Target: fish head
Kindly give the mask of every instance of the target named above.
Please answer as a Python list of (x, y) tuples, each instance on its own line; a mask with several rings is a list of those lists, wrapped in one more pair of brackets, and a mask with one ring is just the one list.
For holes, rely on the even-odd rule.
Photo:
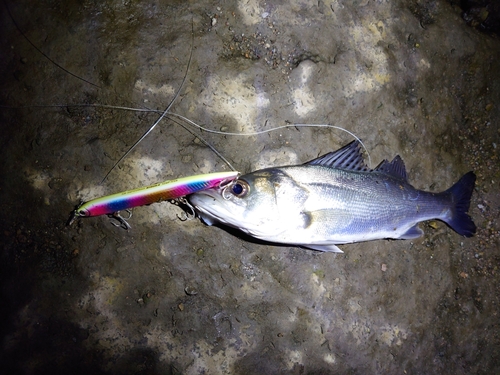
[(287, 211), (294, 210), (299, 210), (301, 190), (287, 174), (278, 168), (269, 168), (244, 175), (226, 185), (201, 191), (188, 196), (189, 201), (198, 215), (206, 224), (211, 225), (219, 223), (238, 229), (254, 237), (266, 240), (272, 240), (281, 233), (290, 229), (290, 220), (293, 216)]

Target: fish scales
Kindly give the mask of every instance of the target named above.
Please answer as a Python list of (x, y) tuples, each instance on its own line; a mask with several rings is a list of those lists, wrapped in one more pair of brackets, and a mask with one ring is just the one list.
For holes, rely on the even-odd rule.
[(243, 175), (228, 185), (193, 194), (187, 198), (199, 217), (209, 225), (220, 224), (236, 228), (249, 235), (269, 242), (301, 246), (321, 251), (342, 252), (336, 245), (348, 243), (380, 239), (415, 239), (424, 233), (418, 226), (420, 222), (432, 219), (442, 220), (459, 234), (469, 237), (474, 234), (476, 227), (467, 212), (475, 182), (474, 172), (466, 173), (452, 188), (440, 193), (428, 192), (416, 189), (408, 182), (406, 170), (403, 162), (398, 155), (390, 162), (385, 160), (372, 170), (365, 165), (359, 142), (355, 141), (338, 150), (301, 165), (268, 168)]
[[(348, 171), (317, 166), (311, 166), (307, 169), (294, 167), (282, 168), (300, 187), (308, 191), (309, 195), (303, 207), (303, 212), (317, 212), (314, 216), (314, 226), (309, 229), (313, 231), (320, 231), (321, 235), (334, 236), (339, 243), (347, 243), (362, 240), (381, 238), (400, 238), (414, 225), (415, 220), (420, 221), (444, 217), (448, 211), (449, 198), (442, 195), (417, 190), (409, 184), (378, 172), (364, 172)], [(321, 178), (321, 181), (311, 181), (306, 177), (311, 174)]]
[[(273, 183), (277, 197), (275, 209), (268, 219), (267, 225), (274, 225), (274, 241), (280, 242), (285, 240), (300, 243), (306, 238), (317, 240), (322, 237), (335, 238), (335, 243), (345, 243), (382, 237), (389, 238), (399, 238), (413, 225), (415, 220), (425, 220), (429, 217), (440, 216), (442, 211), (440, 199), (431, 193), (423, 194), (409, 185), (376, 173), (359, 172), (349, 172), (314, 166), (305, 169), (301, 167), (288, 167), (263, 170), (275, 176)], [(291, 201), (290, 196), (282, 194), (283, 186), (288, 184), (292, 185), (296, 192), (303, 192), (295, 195), (305, 198)], [(311, 175), (320, 178), (317, 182), (306, 177)], [(415, 201), (420, 195), (422, 200)]]

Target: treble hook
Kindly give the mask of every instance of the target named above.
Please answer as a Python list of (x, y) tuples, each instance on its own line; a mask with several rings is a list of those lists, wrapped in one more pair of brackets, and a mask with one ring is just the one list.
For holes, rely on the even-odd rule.
[(178, 219), (182, 221), (192, 220), (196, 217), (196, 213), (194, 207), (190, 204), (186, 198), (182, 197), (172, 200), (172, 203), (182, 208), (184, 216), (179, 216), (181, 215), (177, 214)]
[[(131, 229), (131, 225), (126, 221), (132, 217), (132, 213), (131, 211), (127, 209), (126, 212), (128, 213), (128, 217), (126, 218), (122, 217), (119, 213), (120, 212), (115, 212), (107, 216), (111, 219), (110, 223), (116, 227), (120, 227), (126, 230)], [(117, 221), (119, 223), (114, 223), (113, 219)]]

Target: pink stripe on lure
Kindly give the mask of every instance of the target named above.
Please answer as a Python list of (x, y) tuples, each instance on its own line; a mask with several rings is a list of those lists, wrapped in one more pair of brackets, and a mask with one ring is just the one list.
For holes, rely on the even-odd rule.
[(79, 217), (90, 217), (115, 213), (119, 211), (149, 204), (178, 198), (193, 193), (211, 188), (223, 183), (233, 181), (237, 176), (239, 172), (231, 171), (191, 176), (163, 182), (145, 187), (118, 193), (98, 198), (82, 204), (73, 212), (73, 217), (70, 222)]

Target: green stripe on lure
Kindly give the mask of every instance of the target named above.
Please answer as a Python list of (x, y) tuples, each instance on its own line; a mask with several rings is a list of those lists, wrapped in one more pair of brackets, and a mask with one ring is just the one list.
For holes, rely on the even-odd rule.
[(129, 224), (117, 213), (122, 210), (127, 210), (136, 207), (158, 202), (180, 198), (186, 195), (227, 184), (235, 179), (239, 173), (234, 171), (198, 175), (171, 180), (140, 188), (126, 191), (94, 199), (84, 203), (79, 206), (73, 211), (68, 224), (70, 225), (77, 219), (81, 217), (90, 217), (102, 215), (110, 215), (117, 219), (123, 227), (130, 228)]

